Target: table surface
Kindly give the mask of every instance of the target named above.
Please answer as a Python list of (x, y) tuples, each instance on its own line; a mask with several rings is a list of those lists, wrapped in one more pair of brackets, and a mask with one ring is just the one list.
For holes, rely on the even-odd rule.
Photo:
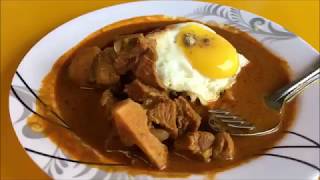
[[(48, 176), (39, 169), (26, 154), (20, 145), (14, 133), (11, 123), (8, 111), (8, 96), (11, 79), (19, 63), (28, 50), (42, 37), (56, 27), (84, 13), (97, 9), (128, 1), (110, 1), (92, 0), (88, 1), (82, 0), (68, 0), (70, 1), (46, 0), (41, 1), (23, 0), (19, 1), (11, 0), (1, 0), (1, 83), (1, 179), (49, 179)], [(215, 0), (214, 2), (235, 7), (249, 11), (265, 17), (282, 25), (292, 32), (300, 36), (304, 39), (319, 51), (319, 0), (282, 0), (278, 1), (274, 0), (244, 1), (245, 0)]]

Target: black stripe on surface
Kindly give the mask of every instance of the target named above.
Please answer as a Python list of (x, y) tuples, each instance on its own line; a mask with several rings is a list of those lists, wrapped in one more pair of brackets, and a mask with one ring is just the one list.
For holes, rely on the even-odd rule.
[(264, 154), (256, 154), (259, 155), (271, 156), (280, 158), (294, 161), (298, 162), (313, 168), (319, 171), (320, 171), (320, 168), (315, 165), (312, 164), (304, 161), (302, 160), (297, 159), (292, 157), (282, 155), (268, 153)]
[(27, 148), (24, 148), (26, 151), (39, 155), (47, 157), (56, 159), (70, 162), (77, 163), (92, 165), (105, 166), (129, 166), (125, 164), (108, 163), (93, 162), (81, 161), (69, 159), (55, 156), (40, 152)]
[(284, 131), (291, 134), (293, 134), (302, 138), (314, 144), (318, 147), (320, 147), (320, 144), (317, 142), (301, 134), (295, 132), (289, 131)]
[(320, 149), (320, 147), (316, 146), (306, 146), (308, 145), (297, 146), (299, 145), (295, 146), (290, 145), (288, 146), (275, 146), (268, 149), (273, 149), (288, 148), (316, 148)]
[(25, 103), (19, 96), (13, 87), (12, 85), (11, 87), (11, 91), (12, 91), (14, 95), (21, 104), (27, 109), (34, 114), (42, 118), (43, 119), (47, 120), (48, 122), (56, 124), (60, 126), (69, 130), (70, 130), (70, 128), (55, 122), (50, 120), (42, 115), (36, 112)]
[(45, 104), (37, 95), (32, 89), (26, 82), (19, 73), (20, 72), (16, 71), (16, 74), (18, 77), (26, 87), (29, 91), (31, 93), (32, 93), (33, 96), (43, 104)]
[(39, 100), (39, 102), (49, 109), (49, 111), (61, 121), (64, 125), (65, 126), (69, 127), (67, 123), (65, 122), (63, 118), (62, 118), (55, 112), (43, 101), (41, 99), (33, 90), (26, 82), (19, 73), (17, 70), (16, 74), (21, 81), (26, 87), (33, 96), (38, 100)]

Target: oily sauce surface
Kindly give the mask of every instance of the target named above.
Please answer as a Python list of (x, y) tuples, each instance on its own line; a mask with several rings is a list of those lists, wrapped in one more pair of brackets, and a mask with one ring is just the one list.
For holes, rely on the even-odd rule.
[[(238, 33), (231, 29), (212, 26), (215, 31), (231, 42), (238, 52), (244, 55), (250, 62), (241, 72), (232, 88), (236, 101), (232, 103), (221, 103), (225, 99), (221, 99), (217, 106), (223, 106), (227, 109), (253, 122), (261, 129), (270, 127), (276, 123), (280, 118), (284, 118), (284, 124), (280, 132), (270, 135), (261, 137), (234, 137), (236, 152), (235, 159), (231, 161), (212, 160), (209, 164), (195, 160), (187, 160), (174, 153), (170, 153), (169, 158), (168, 168), (161, 172), (155, 169), (148, 167), (144, 162), (138, 162), (136, 166), (122, 167), (107, 167), (108, 170), (121, 171), (126, 171), (133, 174), (148, 173), (163, 176), (171, 176), (196, 173), (214, 173), (230, 168), (257, 157), (256, 155), (265, 152), (267, 148), (274, 146), (276, 142), (285, 135), (281, 132), (289, 127), (294, 118), (296, 103), (293, 102), (287, 105), (281, 114), (270, 109), (264, 104), (263, 98), (278, 88), (289, 82), (289, 75), (287, 66), (284, 62), (246, 34), (240, 32)], [(111, 122), (104, 114), (99, 102), (103, 90), (91, 90), (81, 89), (68, 78), (67, 67), (71, 55), (58, 63), (54, 79), (52, 72), (43, 82), (43, 87), (51, 84), (47, 81), (53, 82), (54, 98), (57, 110), (75, 132), (76, 136), (64, 129), (51, 124), (46, 124), (45, 133), (67, 153), (72, 157), (79, 160), (110, 162), (130, 163), (131, 159), (120, 153), (114, 153), (106, 152), (106, 141), (108, 141), (108, 148), (125, 148), (120, 145), (118, 138), (110, 138), (114, 133)], [(115, 35), (145, 31), (165, 25), (175, 23), (180, 21), (175, 20), (150, 23), (147, 19), (145, 22), (141, 21), (131, 22), (130, 28), (119, 26), (113, 30), (97, 32), (95, 37), (86, 40), (72, 51), (81, 50), (82, 47), (89, 46), (94, 44), (103, 47), (107, 46)], [(43, 97), (47, 96), (47, 91), (42, 90), (39, 94)], [(132, 151), (143, 156), (141, 152), (137, 149), (129, 149)], [(90, 146), (83, 145), (84, 143)]]

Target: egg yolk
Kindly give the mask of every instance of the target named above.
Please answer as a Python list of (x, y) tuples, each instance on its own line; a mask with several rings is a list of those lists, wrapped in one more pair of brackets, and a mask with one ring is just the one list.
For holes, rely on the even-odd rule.
[(236, 49), (225, 39), (221, 36), (209, 30), (194, 24), (190, 24), (192, 25), (187, 25), (181, 28), (176, 38), (176, 41), (178, 45), (183, 51), (185, 55), (191, 64), (193, 68), (197, 70), (203, 75), (209, 78), (215, 79), (220, 78), (226, 78), (235, 75), (239, 67), (239, 63), (238, 56)]

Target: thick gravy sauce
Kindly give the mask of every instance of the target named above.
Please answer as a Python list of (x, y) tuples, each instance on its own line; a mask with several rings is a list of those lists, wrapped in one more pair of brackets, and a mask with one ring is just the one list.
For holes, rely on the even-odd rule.
[[(232, 88), (237, 101), (225, 103), (222, 97), (215, 107), (221, 106), (255, 123), (258, 129), (265, 129), (273, 126), (282, 118), (284, 123), (280, 131), (270, 135), (259, 137), (234, 137), (236, 151), (235, 160), (229, 161), (213, 160), (209, 163), (184, 158), (174, 153), (170, 153), (168, 166), (163, 172), (150, 167), (142, 161), (133, 166), (118, 167), (112, 166), (98, 166), (103, 169), (115, 171), (125, 171), (131, 174), (151, 174), (161, 176), (182, 176), (195, 173), (200, 174), (213, 174), (231, 168), (258, 157), (257, 154), (262, 154), (269, 148), (273, 147), (284, 135), (283, 131), (288, 129), (294, 120), (296, 105), (295, 101), (287, 105), (281, 113), (275, 111), (267, 107), (264, 103), (264, 97), (290, 81), (289, 71), (286, 63), (276, 56), (247, 34), (228, 27), (220, 27), (213, 25), (213, 29), (233, 44), (237, 51), (245, 56), (250, 62), (241, 72)], [(137, 18), (120, 22), (102, 29), (87, 38), (74, 48), (61, 57), (56, 63), (51, 71), (43, 81), (43, 85), (40, 91), (40, 97), (52, 107), (68, 124), (73, 130), (67, 130), (34, 116), (29, 119), (29, 123), (32, 128), (40, 124), (42, 128), (36, 130), (43, 132), (67, 154), (74, 159), (85, 161), (109, 163), (113, 162), (129, 164), (133, 160), (120, 153), (106, 151), (106, 142), (108, 146), (114, 149), (120, 148), (124, 149), (117, 138), (112, 138), (115, 132), (112, 127), (111, 121), (108, 121), (99, 102), (103, 90), (81, 89), (68, 78), (67, 69), (69, 61), (74, 53), (84, 47), (95, 45), (106, 47), (118, 35), (139, 32), (146, 32), (170, 24), (187, 21), (186, 19), (173, 19), (161, 16), (150, 16)], [(37, 111), (52, 117), (48, 111), (38, 103)], [(129, 149), (144, 157), (138, 149), (133, 148)]]

